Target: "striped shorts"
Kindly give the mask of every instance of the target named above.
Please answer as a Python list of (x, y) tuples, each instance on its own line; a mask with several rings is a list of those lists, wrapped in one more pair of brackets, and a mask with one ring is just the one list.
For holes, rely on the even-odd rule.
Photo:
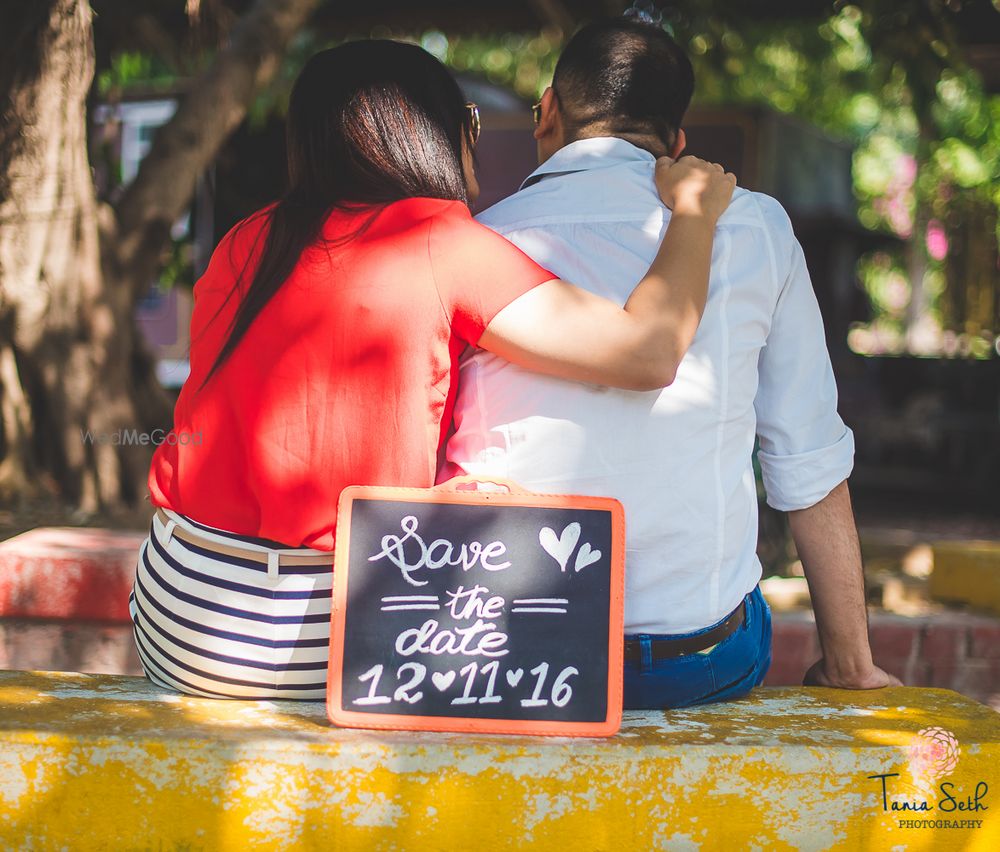
[[(323, 700), (326, 692), (333, 568), (331, 553), (305, 549), (277, 549), (270, 543), (207, 527), (175, 513), (158, 510), (141, 550), (129, 605), (139, 657), (147, 677), (156, 684), (192, 695), (219, 698)], [(278, 565), (279, 554), (310, 555), (319, 565)]]

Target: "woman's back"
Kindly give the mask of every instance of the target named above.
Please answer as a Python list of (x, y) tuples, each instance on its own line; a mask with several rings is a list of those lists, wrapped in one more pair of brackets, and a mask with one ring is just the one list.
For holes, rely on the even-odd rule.
[(308, 249), (223, 365), (205, 382), (224, 342), (240, 300), (232, 288), (247, 262), (249, 274), (266, 236), (267, 215), (259, 215), (233, 230), (221, 243), (195, 289), (190, 376), (178, 399), (173, 436), (157, 449), (149, 479), (152, 502), (213, 527), (294, 546), (332, 549), (338, 495), (349, 484), (385, 484), (426, 487), (434, 483), (439, 444), (450, 420), (459, 355), (468, 343), (474, 345), (494, 315), (514, 298), (552, 276), (504, 240), (473, 221), (462, 202), (415, 198), (389, 204), (360, 232), (370, 213), (333, 212), (324, 226), (323, 240)]

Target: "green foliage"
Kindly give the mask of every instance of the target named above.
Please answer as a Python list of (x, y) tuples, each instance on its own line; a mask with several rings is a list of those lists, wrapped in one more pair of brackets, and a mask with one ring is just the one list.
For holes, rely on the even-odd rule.
[(111, 96), (116, 92), (138, 87), (169, 87), (177, 81), (177, 72), (157, 56), (146, 53), (124, 51), (113, 56), (110, 67), (98, 73), (95, 80), (98, 93), (103, 99)]
[(192, 248), (190, 238), (186, 237), (179, 239), (173, 236), (165, 249), (161, 264), (161, 269), (158, 279), (158, 286), (161, 291), (166, 292), (177, 285), (190, 290), (195, 284), (192, 257)]
[[(857, 5), (842, 5), (820, 20), (756, 20), (740, 17), (738, 3), (677, 3), (667, 26), (691, 55), (697, 78), (696, 101), (703, 104), (761, 104), (794, 115), (855, 143), (854, 184), (860, 221), (869, 229), (888, 231), (911, 241), (894, 254), (865, 258), (858, 274), (872, 301), (875, 351), (906, 352), (906, 309), (912, 291), (905, 254), (916, 252), (924, 255), (923, 291), (929, 299), (929, 317), (939, 330), (950, 327), (971, 337), (962, 344), (965, 354), (985, 357), (993, 351), (992, 336), (1000, 332), (1000, 320), (988, 310), (958, 316), (944, 309), (946, 289), (957, 286), (946, 271), (949, 238), (965, 229), (980, 229), (983, 239), (970, 241), (982, 264), (994, 267), (1000, 188), (1000, 96), (986, 94), (956, 46), (948, 10), (934, 0), (869, 0)], [(553, 36), (446, 37), (436, 32), (425, 36), (434, 40), (436, 54), (458, 70), (479, 72), (533, 100), (550, 80), (560, 44)], [(913, 234), (915, 222), (929, 223), (927, 233)], [(962, 298), (950, 300), (954, 304), (976, 301)]]
[(441, 33), (433, 32), (424, 35), (420, 43), (457, 71), (469, 71), (481, 74), (495, 84), (507, 86), (526, 99), (535, 100), (551, 79), (561, 44), (561, 38), (550, 32), (542, 32), (533, 35), (513, 34), (502, 36), (477, 36), (448, 39)]

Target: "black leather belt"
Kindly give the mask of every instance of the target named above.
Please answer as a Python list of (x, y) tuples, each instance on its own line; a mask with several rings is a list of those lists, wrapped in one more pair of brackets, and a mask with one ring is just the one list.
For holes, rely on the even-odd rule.
[[(670, 639), (655, 639), (650, 642), (652, 659), (657, 660), (678, 657), (700, 651), (714, 646), (730, 635), (743, 623), (745, 612), (745, 601), (741, 601), (735, 610), (721, 623), (710, 631), (693, 637)], [(626, 640), (624, 644), (624, 660), (637, 663), (641, 661), (641, 645), (639, 640)]]

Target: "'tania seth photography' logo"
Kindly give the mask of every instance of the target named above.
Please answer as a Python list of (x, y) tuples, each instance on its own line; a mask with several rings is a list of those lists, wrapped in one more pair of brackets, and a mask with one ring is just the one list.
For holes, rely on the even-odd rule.
[[(954, 734), (940, 727), (928, 727), (917, 732), (907, 750), (909, 782), (902, 778), (902, 773), (886, 773), (867, 776), (879, 785), (883, 810), (899, 815), (898, 824), (900, 828), (975, 829), (981, 827), (983, 820), (969, 817), (989, 810), (986, 800), (989, 789), (986, 781), (979, 780), (971, 790), (959, 789), (953, 782), (942, 780), (953, 773), (959, 762), (961, 751), (958, 741)], [(927, 814), (937, 811), (938, 816), (917, 818), (913, 816), (902, 818), (904, 814)]]

